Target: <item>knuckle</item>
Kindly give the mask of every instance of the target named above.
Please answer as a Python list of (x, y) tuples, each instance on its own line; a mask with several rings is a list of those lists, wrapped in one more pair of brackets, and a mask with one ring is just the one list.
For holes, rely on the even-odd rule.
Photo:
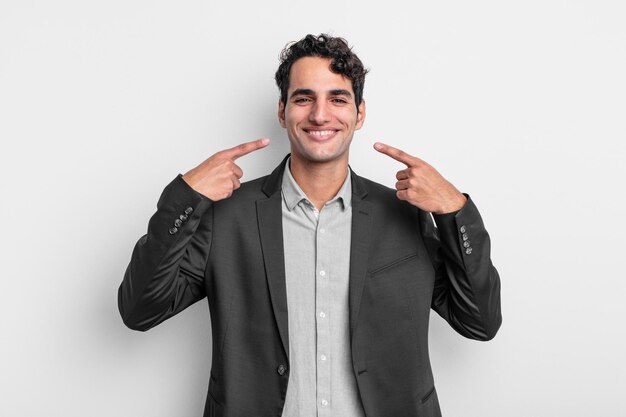
[(213, 158), (211, 162), (211, 166), (213, 166), (217, 168), (222, 168), (226, 163), (227, 165), (228, 159), (225, 158), (223, 154), (216, 154)]
[(225, 158), (225, 155), (227, 155), (227, 151), (226, 150), (222, 150), (222, 151), (217, 152), (210, 157), (209, 159), (212, 160), (220, 160)]

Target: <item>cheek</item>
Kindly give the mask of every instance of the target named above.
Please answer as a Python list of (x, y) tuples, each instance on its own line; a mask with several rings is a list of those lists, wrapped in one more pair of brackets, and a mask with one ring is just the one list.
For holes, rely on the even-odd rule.
[(355, 110), (352, 110), (346, 109), (336, 113), (336, 116), (338, 120), (347, 125), (353, 126), (357, 124), (358, 124), (358, 116)]
[(306, 115), (303, 111), (296, 109), (295, 111), (293, 110), (290, 111), (285, 113), (284, 122), (288, 128), (289, 127), (295, 128), (302, 120), (306, 120)]

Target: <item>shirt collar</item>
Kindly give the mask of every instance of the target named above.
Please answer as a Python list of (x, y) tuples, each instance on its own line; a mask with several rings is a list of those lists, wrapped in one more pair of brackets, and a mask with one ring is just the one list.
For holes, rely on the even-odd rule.
[[(286, 163), (283, 175), (282, 186), (282, 193), (284, 201), (290, 212), (303, 200), (309, 201), (305, 193), (301, 189), (293, 177), (290, 171), (290, 157)], [(350, 206), (352, 194), (351, 174), (350, 167), (343, 184), (337, 193), (327, 204), (333, 203), (335, 201), (340, 201), (343, 209)]]

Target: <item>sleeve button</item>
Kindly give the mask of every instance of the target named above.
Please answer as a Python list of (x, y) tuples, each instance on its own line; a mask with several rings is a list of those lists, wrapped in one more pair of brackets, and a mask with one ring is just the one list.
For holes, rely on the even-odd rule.
[(193, 212), (193, 208), (191, 207), (187, 207), (184, 211), (186, 215), (188, 215)]
[(470, 247), (468, 247), (465, 251), (466, 254), (469, 255), (472, 253), (472, 248)]
[(460, 231), (461, 233), (465, 233), (466, 232), (466, 228), (465, 225), (463, 225), (460, 227)]
[(180, 219), (176, 219), (174, 222), (174, 224), (176, 227), (180, 227), (182, 225), (182, 221)]
[(170, 228), (168, 232), (172, 235), (178, 232), (178, 228), (177, 227), (173, 227), (171, 228)]

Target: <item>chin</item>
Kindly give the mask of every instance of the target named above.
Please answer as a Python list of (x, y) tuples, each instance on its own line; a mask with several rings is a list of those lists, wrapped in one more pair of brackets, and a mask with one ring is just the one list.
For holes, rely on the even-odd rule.
[(299, 158), (310, 162), (317, 163), (324, 163), (336, 161), (343, 159), (345, 154), (333, 152), (321, 152), (307, 152), (299, 154)]

